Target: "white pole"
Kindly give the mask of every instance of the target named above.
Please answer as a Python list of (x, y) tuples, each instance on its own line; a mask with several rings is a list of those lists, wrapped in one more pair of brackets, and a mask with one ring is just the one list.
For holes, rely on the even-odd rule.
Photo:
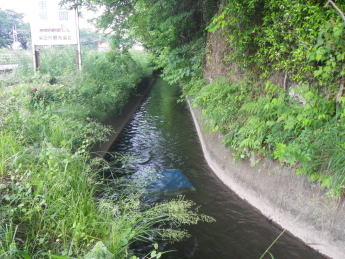
[(36, 60), (35, 46), (36, 45), (32, 44), (32, 53), (33, 67), (34, 73), (35, 75), (37, 71), (36, 67), (37, 69)]
[(77, 47), (77, 66), (80, 71), (82, 66), (81, 53), (80, 36), (79, 27), (79, 18), (78, 9), (76, 6), (75, 10), (76, 24), (76, 31)]
[[(38, 73), (37, 72), (37, 67), (36, 60), (37, 62), (36, 55), (36, 51), (35, 53), (36, 47), (34, 41), (33, 24), (32, 20), (30, 22), (31, 41), (32, 48), (32, 52), (33, 68), (34, 74)], [(31, 17), (29, 18), (32, 19)]]

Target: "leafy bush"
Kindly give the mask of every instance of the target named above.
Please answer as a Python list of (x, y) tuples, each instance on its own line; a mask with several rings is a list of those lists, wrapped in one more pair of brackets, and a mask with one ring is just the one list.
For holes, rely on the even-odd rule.
[[(276, 1), (254, 0), (240, 0), (230, 1), (224, 0), (220, 14), (216, 15), (208, 29), (212, 32), (221, 29), (232, 48), (231, 59), (256, 76), (267, 77), (276, 71), (288, 73), (290, 77), (298, 82), (313, 82), (334, 94), (339, 87), (339, 80), (345, 75), (344, 64), (345, 40), (344, 23), (340, 15), (329, 3), (326, 7), (325, 1), (282, 0)], [(341, 1), (336, 3), (340, 9), (344, 10), (345, 6)]]
[(206, 53), (203, 50), (205, 46), (204, 38), (202, 37), (193, 41), (178, 48), (173, 49), (165, 48), (156, 59), (157, 67), (163, 68), (162, 78), (172, 85), (181, 84), (181, 85), (188, 84), (194, 79), (201, 78), (203, 69), (202, 66), (202, 62)]
[(154, 56), (150, 53), (146, 51), (133, 49), (131, 49), (130, 48), (129, 53), (131, 57), (136, 63), (140, 65), (143, 71), (143, 75), (144, 77), (148, 77), (151, 76), (155, 65), (153, 61), (154, 60)]
[(78, 86), (78, 90), (79, 94), (77, 98), (88, 102), (90, 108), (87, 112), (87, 116), (103, 119), (109, 114), (114, 114), (119, 113), (122, 107), (127, 101), (130, 95), (134, 93), (136, 87), (143, 75), (142, 68), (130, 57), (129, 53), (121, 53), (113, 51), (113, 52), (104, 54), (92, 53), (85, 58), (85, 63), (83, 67), (83, 71), (85, 75)]

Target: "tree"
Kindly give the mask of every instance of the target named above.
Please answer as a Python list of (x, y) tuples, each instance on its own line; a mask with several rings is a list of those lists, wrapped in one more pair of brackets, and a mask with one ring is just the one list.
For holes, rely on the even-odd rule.
[(161, 51), (164, 47), (169, 47), (173, 48), (182, 46), (205, 35), (205, 28), (213, 15), (217, 11), (218, 0), (118, 0), (63, 0), (62, 2), (70, 7), (82, 5), (92, 8), (102, 7), (103, 13), (98, 20), (98, 25), (104, 28), (111, 29), (121, 40), (127, 40), (131, 36), (138, 40), (152, 51)]
[(106, 0), (63, 0), (63, 3), (71, 7), (75, 7), (81, 5), (95, 9), (100, 7), (104, 11), (97, 21), (99, 26), (112, 31), (115, 35), (112, 39), (113, 46), (119, 49), (125, 50), (129, 48), (133, 42), (138, 41), (154, 55), (156, 68), (162, 68), (162, 77), (171, 84), (175, 84), (178, 82), (182, 84), (192, 82), (191, 78), (196, 78), (201, 75), (203, 70), (202, 65), (205, 51), (206, 36), (207, 32), (205, 28), (209, 24), (211, 19), (218, 9), (219, 0)]
[(23, 22), (23, 14), (21, 14), (11, 10), (1, 10), (0, 8), (0, 48), (5, 48), (10, 46), (13, 42), (13, 26), (17, 26), (16, 27), (18, 34), (18, 40), (21, 44), (21, 45), (25, 50), (28, 46), (28, 42), (30, 37), (30, 28), (28, 24)]

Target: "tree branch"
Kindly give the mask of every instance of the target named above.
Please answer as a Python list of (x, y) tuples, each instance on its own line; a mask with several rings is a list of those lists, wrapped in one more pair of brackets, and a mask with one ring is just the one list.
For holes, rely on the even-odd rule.
[(344, 77), (340, 79), (340, 84), (338, 85), (340, 85), (338, 93), (336, 98), (336, 102), (338, 102), (339, 103), (342, 96), (343, 96), (345, 84), (345, 77)]
[(287, 90), (287, 72), (285, 72), (283, 84), (283, 88), (286, 92)]
[(332, 8), (335, 8), (342, 18), (344, 22), (345, 25), (345, 16), (344, 11), (343, 13), (341, 9), (340, 11), (340, 8), (336, 5), (334, 1), (330, 0), (328, 0), (326, 4), (326, 7), (329, 3), (330, 4), (334, 7)]

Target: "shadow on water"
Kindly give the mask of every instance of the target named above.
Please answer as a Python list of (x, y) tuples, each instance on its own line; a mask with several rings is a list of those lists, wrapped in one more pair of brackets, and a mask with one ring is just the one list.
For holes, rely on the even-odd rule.
[[(113, 146), (111, 151), (133, 155), (135, 160), (131, 165), (131, 170), (135, 171), (177, 169), (182, 171), (188, 178), (196, 190), (185, 194), (186, 198), (193, 200), (201, 207), (200, 211), (215, 218), (217, 222), (210, 224), (202, 223), (189, 228), (192, 237), (182, 242), (172, 245), (171, 248), (178, 251), (169, 254), (165, 258), (176, 258), (180, 259), (189, 258), (207, 259), (236, 258), (258, 258), (281, 232), (281, 228), (271, 222), (245, 201), (241, 200), (237, 195), (226, 187), (214, 174), (208, 166), (204, 158), (198, 138), (189, 112), (185, 103), (178, 103), (179, 91), (176, 87), (169, 87), (163, 80), (158, 79), (147, 99), (137, 111), (130, 122), (123, 131), (118, 140)], [(298, 239), (288, 233), (284, 234), (270, 251), (276, 259), (284, 258), (288, 259), (295, 258), (307, 259), (324, 258), (313, 250), (306, 246)]]

